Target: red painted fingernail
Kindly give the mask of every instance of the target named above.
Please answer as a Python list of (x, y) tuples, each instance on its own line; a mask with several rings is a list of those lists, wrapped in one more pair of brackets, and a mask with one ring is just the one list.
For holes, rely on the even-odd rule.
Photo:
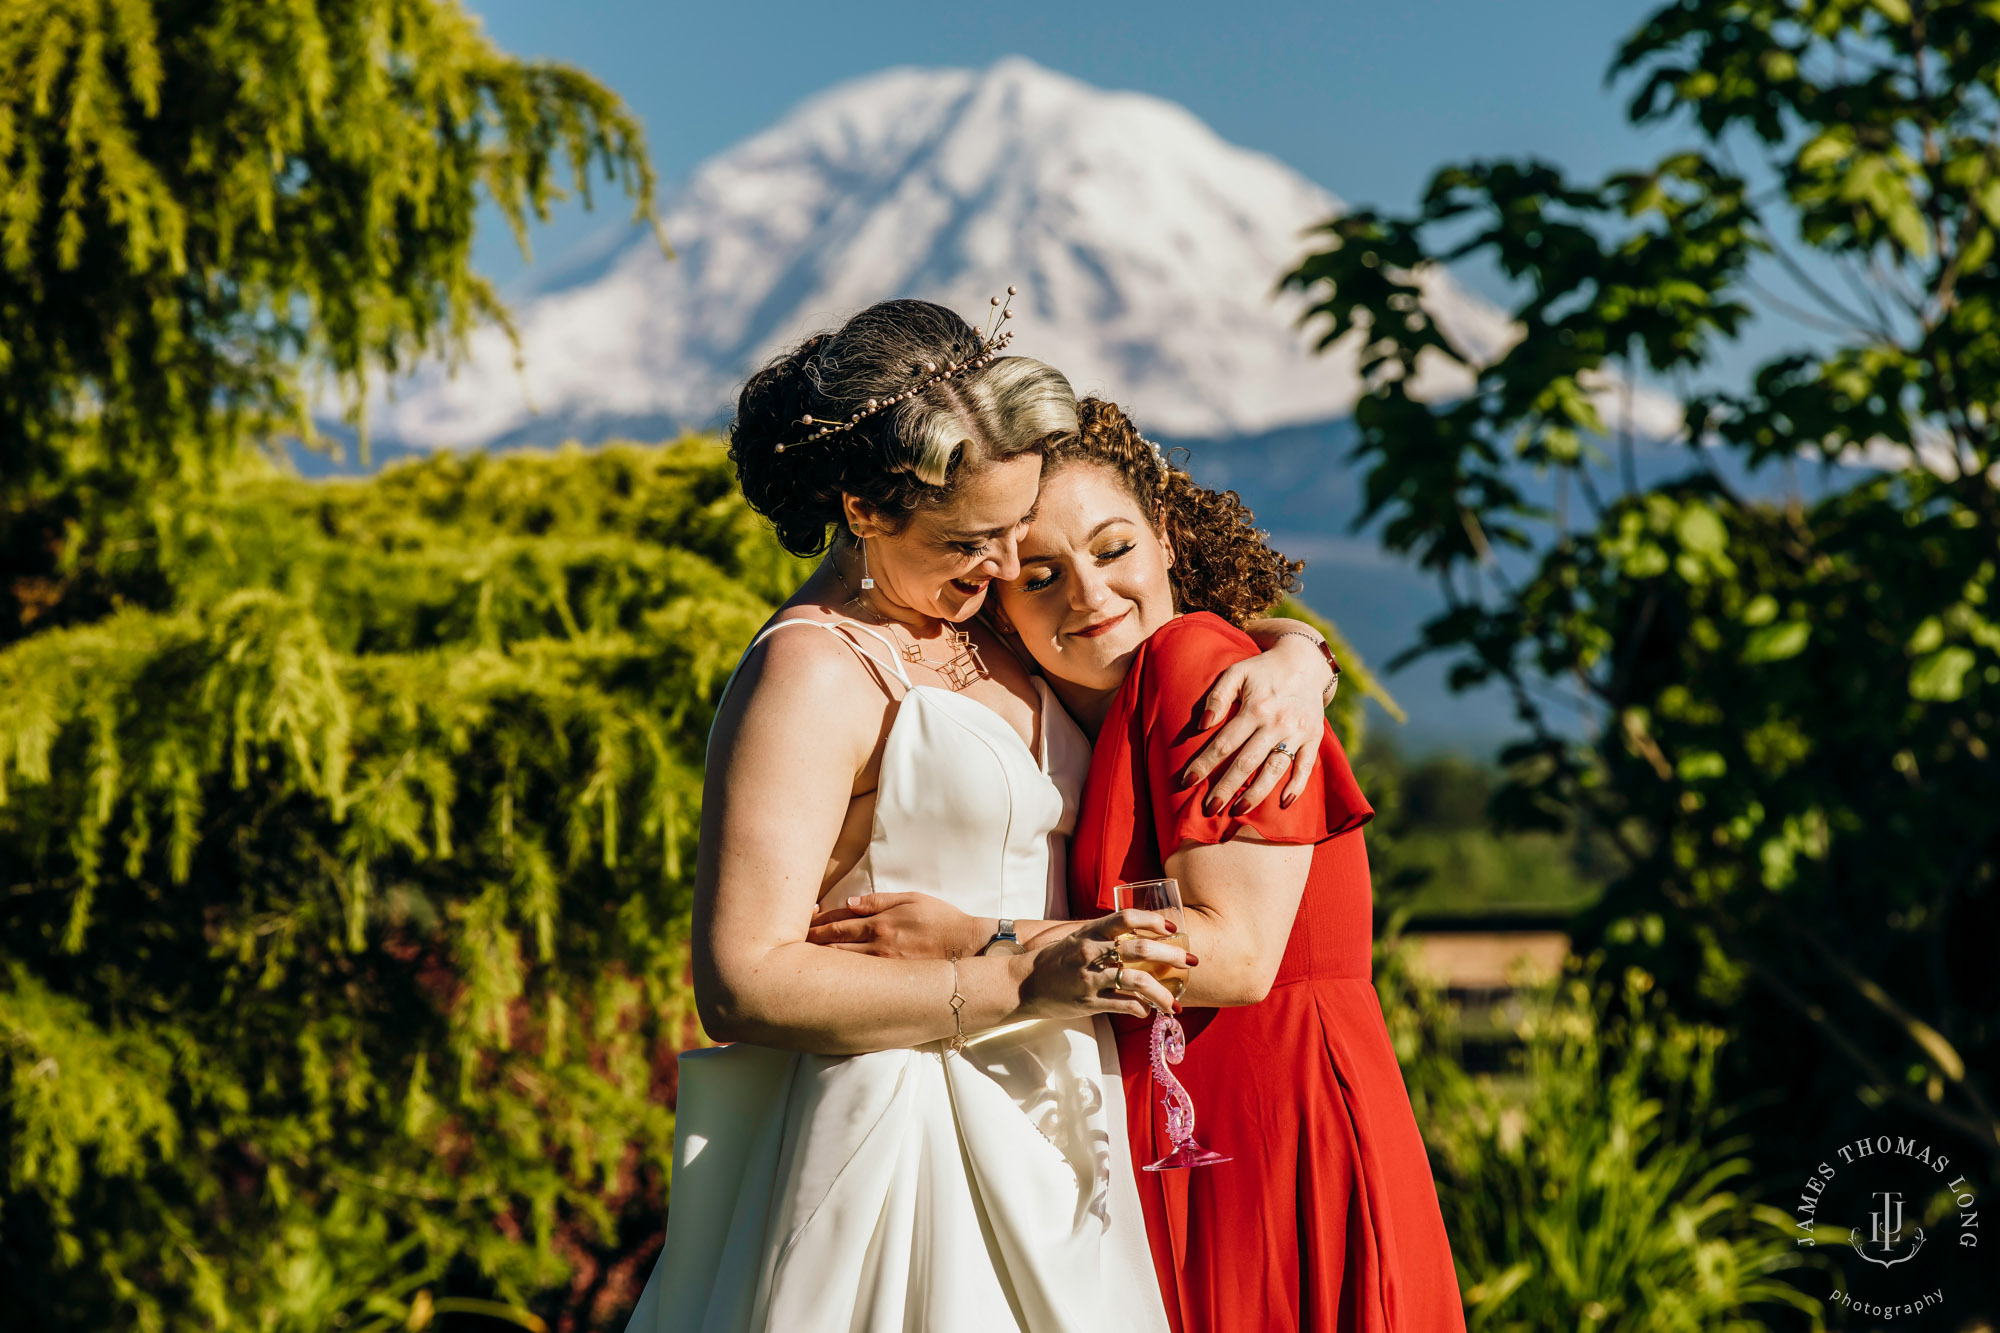
[(1165, 923), (1167, 929), (1170, 934), (1175, 933), (1179, 933), (1179, 926), (1170, 920)]
[(1180, 1014), (1183, 1010), (1183, 1006), (1177, 1002), (1173, 1006), (1173, 1012), (1176, 1014)]
[(1186, 959), (1187, 963), (1190, 967), (1198, 965), (1200, 960), (1192, 954), (1188, 954)]

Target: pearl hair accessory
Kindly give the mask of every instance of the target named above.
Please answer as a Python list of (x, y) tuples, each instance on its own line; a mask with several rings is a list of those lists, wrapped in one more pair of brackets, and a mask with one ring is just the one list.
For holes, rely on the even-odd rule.
[[(981, 350), (961, 361), (950, 362), (941, 367), (935, 361), (927, 360), (914, 367), (914, 373), (928, 377), (902, 391), (883, 399), (867, 399), (862, 408), (845, 419), (817, 418), (810, 414), (801, 417), (798, 424), (819, 429), (799, 440), (776, 446), (775, 452), (781, 454), (840, 432), (850, 430), (866, 419), (889, 409), (940, 382), (992, 362), (1013, 339), (1013, 330), (1001, 331), (1012, 315), (1011, 304), (1004, 304), (1001, 297), (993, 296), (990, 305), (997, 310), (998, 323), (989, 311), (988, 328), (981, 334)], [(1008, 299), (1017, 294), (1018, 287), (1009, 284), (1006, 293)]]
[(1176, 471), (1172, 465), (1161, 445), (1142, 436), (1139, 440), (1150, 449), (1158, 466), (1159, 474), (1155, 489), (1162, 494), (1169, 489)]

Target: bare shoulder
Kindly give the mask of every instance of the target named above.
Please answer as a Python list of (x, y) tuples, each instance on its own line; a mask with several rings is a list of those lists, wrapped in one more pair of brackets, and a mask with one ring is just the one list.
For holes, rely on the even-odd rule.
[(888, 664), (891, 651), (852, 631), (809, 610), (798, 614), (781, 613), (766, 627), (772, 630), (751, 654), (763, 657), (760, 665), (746, 658), (744, 668), (746, 675), (756, 666), (761, 682), (804, 691), (822, 703), (848, 698), (886, 704), (889, 698), (879, 682), (882, 676), (894, 672)]
[[(890, 701), (868, 664), (862, 661), (852, 640), (825, 620), (807, 613), (781, 616), (771, 624), (788, 626), (766, 635), (745, 657), (718, 717), (713, 742), (724, 746), (739, 735), (755, 737), (759, 745), (790, 749), (784, 738), (793, 737), (800, 749), (821, 749), (850, 740), (864, 756), (873, 746)], [(793, 621), (818, 621), (792, 627)]]

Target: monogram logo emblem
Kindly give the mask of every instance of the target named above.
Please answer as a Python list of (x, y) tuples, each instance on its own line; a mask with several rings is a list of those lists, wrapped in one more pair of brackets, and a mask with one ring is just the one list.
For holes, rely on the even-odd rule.
[(1878, 1206), (1870, 1213), (1870, 1233), (1866, 1244), (1862, 1241), (1859, 1227), (1850, 1228), (1850, 1243), (1858, 1255), (1868, 1262), (1888, 1267), (1907, 1261), (1921, 1249), (1925, 1238), (1921, 1225), (1911, 1227), (1914, 1239), (1907, 1249), (1897, 1254), (1903, 1231), (1903, 1194), (1899, 1191), (1879, 1191), (1873, 1194)]
[[(1838, 1246), (1843, 1239), (1865, 1267), (1856, 1267), (1842, 1256), (1831, 1269), (1834, 1280), (1827, 1304), (1850, 1315), (1878, 1319), (1928, 1318), (1949, 1319), (1947, 1289), (1977, 1257), (1981, 1233), (1979, 1204), (1969, 1175), (1953, 1170), (1952, 1157), (1916, 1135), (1877, 1133), (1839, 1144), (1806, 1176), (1793, 1208), (1799, 1247)], [(1943, 1238), (1927, 1248), (1926, 1224)], [(1909, 1262), (1925, 1251), (1922, 1262)]]

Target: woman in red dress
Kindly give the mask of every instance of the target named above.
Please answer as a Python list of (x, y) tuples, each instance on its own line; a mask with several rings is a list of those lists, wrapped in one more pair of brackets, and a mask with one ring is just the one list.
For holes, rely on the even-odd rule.
[[(1070, 915), (1093, 919), (1113, 910), (1114, 885), (1167, 875), (1180, 881), (1192, 958), (1182, 1002), (1187, 1054), (1175, 1072), (1194, 1101), (1199, 1142), (1233, 1160), (1196, 1168), (1136, 1174), (1168, 1318), (1179, 1333), (1464, 1333), (1463, 1305), (1428, 1162), (1371, 979), (1372, 897), (1361, 826), (1373, 815), (1329, 727), (1302, 789), (1264, 772), (1234, 796), (1184, 782), (1188, 765), (1224, 719), (1203, 716), (1216, 674), (1258, 650), (1238, 626), (1278, 600), (1298, 569), (1266, 546), (1233, 494), (1209, 492), (1170, 467), (1112, 403), (1082, 402), (1079, 437), (1047, 447), (1035, 522), (1021, 544), (1021, 577), (1000, 587), (996, 619), (1017, 637), (1096, 744), (1070, 853)], [(845, 947), (923, 955), (991, 929), (917, 895), (869, 895), (825, 917), (811, 938)], [(1132, 1155), (1138, 1167), (1161, 1158), (1170, 1146), (1148, 1066), (1149, 1020), (1116, 1018)], [(1074, 930), (1075, 922), (1017, 922), (1030, 947)]]
[[(1200, 1143), (1234, 1160), (1204, 1168), (1138, 1173), (1142, 1203), (1170, 1320), (1187, 1333), (1265, 1333), (1280, 1329), (1441, 1333), (1464, 1329), (1462, 1302), (1431, 1172), (1371, 978), (1372, 894), (1361, 826), (1373, 815), (1329, 727), (1304, 792), (1287, 804), (1276, 794), (1243, 811), (1181, 777), (1221, 718), (1205, 726), (1207, 688), (1219, 671), (1257, 651), (1233, 621), (1261, 613), (1289, 582), (1293, 568), (1266, 547), (1233, 497), (1205, 491), (1168, 466), (1113, 404), (1086, 402), (1080, 439), (1047, 454), (1037, 520), (1023, 544), (1022, 578), (1001, 590), (1000, 609), (1096, 745), (1069, 859), (1071, 915), (1092, 918), (1113, 910), (1113, 885), (1169, 874), (1180, 882), (1195, 957), (1183, 1003), (1188, 1049), (1176, 1072), (1195, 1104)], [(1155, 1162), (1170, 1147), (1148, 1067), (1148, 1021), (1116, 1018), (1134, 1162)]]

